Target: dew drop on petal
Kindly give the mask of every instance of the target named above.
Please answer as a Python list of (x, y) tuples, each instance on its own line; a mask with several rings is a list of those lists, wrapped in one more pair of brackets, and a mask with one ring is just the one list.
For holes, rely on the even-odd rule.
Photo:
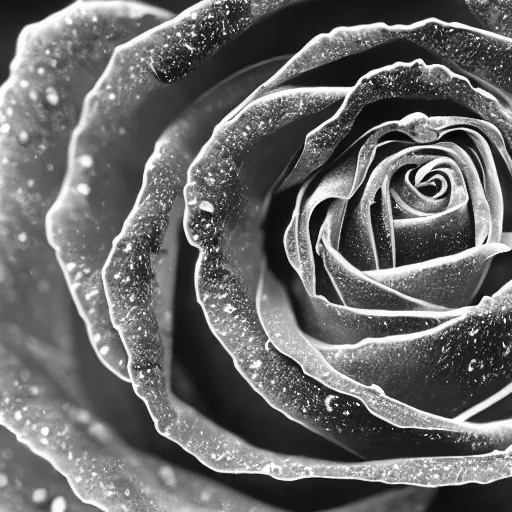
[(66, 499), (62, 496), (56, 496), (52, 501), (50, 509), (50, 512), (66, 512), (67, 510), (67, 504)]
[(78, 192), (79, 193), (84, 196), (88, 196), (90, 193), (91, 189), (89, 185), (85, 183), (79, 183), (76, 188)]
[(59, 103), (60, 99), (58, 94), (56, 90), (52, 87), (48, 87), (45, 91), (45, 98), (47, 103), (52, 106), (57, 106)]
[(208, 201), (204, 200), (200, 202), (199, 208), (202, 210), (209, 213), (213, 213), (214, 211), (214, 206)]
[(23, 130), (19, 132), (18, 137), (18, 142), (23, 146), (27, 145), (29, 141), (30, 137), (27, 131)]
[(328, 395), (325, 399), (325, 406), (328, 412), (333, 412), (334, 409), (333, 408), (332, 401), (337, 397), (334, 395)]
[(78, 161), (81, 166), (85, 168), (90, 168), (93, 166), (94, 162), (93, 158), (89, 155), (88, 154), (84, 154), (78, 157)]
[(44, 503), (47, 499), (48, 497), (48, 493), (46, 489), (44, 488), (38, 488), (33, 491), (32, 496), (32, 501), (36, 504), (40, 504)]

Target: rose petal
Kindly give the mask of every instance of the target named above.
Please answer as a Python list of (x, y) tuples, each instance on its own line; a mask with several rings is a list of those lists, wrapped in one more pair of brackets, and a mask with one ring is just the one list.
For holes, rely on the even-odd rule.
[[(379, 264), (379, 254), (383, 248), (393, 252), (396, 265), (427, 259), (441, 255), (445, 255), (445, 251), (456, 252), (466, 249), (466, 245), (473, 244), (474, 240), (465, 176), (471, 174), (468, 168), (471, 164), (469, 157), (447, 147), (445, 143), (436, 143), (431, 145), (407, 147), (382, 160), (372, 171), (358, 193), (350, 203), (344, 222), (340, 245), (340, 253), (360, 270), (371, 270)], [(374, 223), (376, 219), (372, 207), (378, 194), (389, 202), (390, 198), (386, 191), (396, 171), (406, 165), (418, 166), (417, 177), (438, 166), (444, 166), (444, 173), (450, 178), (451, 188), (450, 199), (445, 209), (428, 215), (423, 215), (412, 206), (400, 203), (405, 215), (404, 219), (393, 219), (390, 204), (380, 210), (384, 221), (388, 226), (387, 238), (380, 246), (376, 243)], [(478, 221), (479, 227), (482, 222), (488, 229), (489, 219), (484, 216), (482, 221)], [(402, 235), (403, 230), (408, 230), (408, 238)], [(436, 244), (428, 243), (431, 238), (435, 238)], [(441, 154), (436, 158), (436, 151)]]
[[(510, 63), (509, 56), (512, 45), (511, 40), (489, 32), (455, 22), (448, 23), (431, 18), (409, 25), (390, 25), (379, 23), (349, 27), (337, 27), (328, 34), (319, 34), (291, 58), (287, 65), (252, 94), (240, 107), (311, 70), (337, 60), (398, 40), (410, 41), (444, 59), (448, 64), (453, 65), (462, 72), (478, 79), (481, 83), (495, 91), (499, 91), (505, 103), (509, 103), (508, 92), (512, 91), (510, 80)], [(304, 181), (306, 173), (298, 181)]]
[[(269, 113), (276, 109), (272, 119), (278, 120), (287, 119), (289, 106), (283, 102), (285, 91), (265, 97), (250, 104), (238, 114), (219, 125), (214, 134), (190, 168), (187, 189), (187, 211), (186, 224), (190, 241), (202, 249), (197, 272), (198, 295), (212, 330), (235, 359), (240, 372), (267, 401), (296, 421), (304, 423), (334, 440), (346, 442), (354, 450), (369, 450), (372, 443), (380, 443), (378, 450), (394, 449), (397, 454), (409, 445), (403, 436), (414, 435), (411, 430), (400, 430), (400, 441), (392, 447), (393, 431), (376, 417), (372, 419), (361, 408), (356, 420), (352, 416), (359, 406), (347, 396), (342, 399), (343, 410), (327, 409), (322, 405), (329, 392), (303, 375), (299, 369), (285, 358), (281, 358), (272, 350), (265, 350), (266, 335), (262, 333), (255, 306), (256, 290), (253, 283), (257, 274), (262, 250), (258, 216), (253, 217), (253, 207), (245, 204), (243, 177), (239, 173), (244, 153), (263, 135), (253, 128), (267, 125)], [(461, 450), (467, 435), (479, 438), (478, 443), (496, 442), (508, 445), (507, 434), (508, 424), (493, 424), (482, 426), (456, 422), (427, 414), (390, 401), (371, 389), (366, 396), (373, 406), (391, 409), (379, 417), (385, 417), (388, 423), (409, 427), (423, 428), (410, 449), (421, 450), (419, 443), (428, 441), (429, 449), (433, 450), (437, 439)], [(439, 428), (466, 432), (461, 437), (453, 431), (453, 441), (447, 441), (443, 434), (428, 429)], [(235, 177), (239, 185), (226, 194), (223, 185), (228, 176)], [(206, 176), (223, 176), (221, 186), (205, 183)], [(341, 389), (349, 396), (354, 382), (349, 379)], [(198, 207), (201, 202), (206, 200), (214, 207), (207, 212)], [(377, 433), (382, 427), (387, 429), (384, 444)], [(301, 93), (301, 88), (285, 92), (290, 96)], [(323, 370), (313, 376), (321, 383)], [(371, 438), (363, 439), (368, 427), (372, 433)], [(322, 359), (319, 355), (311, 360), (315, 364)], [(465, 447), (473, 451), (476, 445), (472, 443)], [(241, 253), (245, 265), (239, 265)], [(293, 350), (285, 355), (295, 357)], [(398, 413), (396, 406), (404, 407)], [(344, 414), (346, 407), (349, 411), (348, 416)], [(354, 421), (354, 428), (347, 426)]]
[(321, 351), (335, 369), (363, 383), (379, 385), (390, 396), (424, 410), (450, 417), (460, 414), (498, 392), (507, 386), (511, 376), (508, 370), (512, 343), (509, 339), (510, 287), (501, 290), (491, 299), (483, 300), (478, 307), (443, 325), (423, 332), (401, 336), (391, 336), (383, 340), (367, 339), (354, 346), (320, 347)]
[[(110, 300), (114, 324), (125, 341), (130, 357), (131, 378), (137, 393), (143, 396), (147, 393), (146, 388), (153, 385), (155, 377), (149, 374), (139, 373), (141, 369), (153, 369), (161, 374), (159, 380), (169, 386), (170, 378), (172, 341), (171, 337), (172, 321), (171, 297), (161, 297), (165, 293), (173, 295), (173, 286), (167, 280), (172, 279), (175, 263), (169, 253), (176, 251), (178, 222), (173, 225), (172, 219), (180, 219), (182, 212), (180, 201), (188, 167), (214, 128), (216, 123), (284, 62), (285, 58), (277, 58), (244, 70), (218, 85), (197, 100), (167, 128), (158, 141), (152, 155), (146, 165), (142, 187), (135, 205), (125, 221), (120, 235), (114, 240), (112, 249), (104, 268), (105, 296)], [(163, 254), (167, 262), (165, 266), (174, 268), (159, 270), (157, 261)], [(134, 337), (139, 331), (144, 333), (143, 343), (139, 347)], [(208, 211), (209, 205), (203, 203), (202, 208)], [(157, 402), (152, 407), (161, 407)]]
[[(335, 201), (336, 217), (336, 223), (340, 229), (331, 229), (331, 234), (340, 233), (342, 222), (345, 214), (346, 200), (354, 196), (367, 174), (369, 168), (375, 156), (379, 140), (385, 135), (394, 131), (408, 135), (417, 142), (435, 140), (438, 135), (437, 131), (447, 120), (438, 118), (428, 118), (423, 114), (415, 113), (399, 121), (393, 121), (381, 124), (360, 137), (363, 143), (357, 154), (357, 166), (353, 165), (355, 156), (351, 156), (345, 161), (342, 157), (340, 164), (334, 163), (333, 168), (322, 180), (318, 185), (315, 181), (310, 180), (304, 184), (298, 195), (295, 208), (289, 225), (285, 234), (285, 248), (290, 263), (297, 273), (310, 294), (315, 294), (316, 279), (314, 268), (313, 245), (309, 235), (309, 223), (314, 208), (322, 201), (329, 198), (337, 198), (343, 201)], [(291, 185), (298, 179), (296, 165), (280, 185), (281, 189)], [(336, 240), (330, 241), (334, 245), (339, 244), (339, 234)], [(326, 230), (323, 226), (320, 233)]]
[(475, 17), (487, 27), (491, 30), (508, 37), (512, 36), (512, 7), (508, 0), (465, 0), (465, 2)]
[(338, 294), (346, 306), (356, 308), (370, 309), (370, 308), (402, 311), (407, 310), (424, 310), (431, 311), (442, 310), (446, 308), (407, 295), (379, 282), (374, 281), (363, 272), (353, 266), (329, 244), (325, 237), (322, 241), (320, 254), (324, 263), (325, 268)]
[(308, 135), (302, 154), (296, 164), (298, 170), (305, 168), (316, 169), (328, 159), (334, 149), (350, 130), (355, 119), (364, 107), (374, 102), (390, 98), (406, 98), (413, 97), (449, 99), (468, 107), (484, 119), (491, 122), (502, 131), (505, 140), (512, 144), (510, 125), (512, 114), (503, 108), (495, 97), (480, 89), (473, 88), (468, 79), (454, 73), (443, 65), (427, 65), (419, 59), (408, 64), (400, 63), (378, 69), (363, 76), (347, 95), (341, 107), (333, 117)]
[(298, 193), (295, 208), (284, 236), (284, 246), (289, 262), (299, 275), (306, 289), (313, 294), (316, 286), (316, 279), (314, 267), (314, 259), (312, 243), (310, 239), (310, 222), (314, 209), (325, 200), (337, 198), (341, 200), (335, 203), (339, 209), (338, 215), (342, 218), (346, 207), (346, 198), (350, 197), (354, 179), (354, 171), (357, 177), (356, 158), (352, 156), (335, 169), (335, 171), (327, 176), (319, 183), (311, 179), (306, 182)]
[[(48, 460), (68, 479), (74, 491), (82, 499), (106, 511), (120, 512), (124, 509), (156, 512), (170, 509), (198, 511), (205, 510), (274, 510), (266, 506), (205, 481), (200, 477), (140, 455), (118, 441), (113, 433), (83, 410), (66, 401), (48, 374), (41, 373), (38, 361), (25, 352), (24, 335), (18, 327), (4, 325), (2, 329), (3, 336), (0, 343), (1, 423), (5, 425), (36, 453)], [(451, 482), (475, 481), (488, 482), (512, 472), (512, 461), (508, 453), (501, 452), (477, 457), (398, 460), (347, 464), (321, 463), (308, 459), (293, 459), (282, 457), (269, 458), (266, 471), (260, 465), (258, 470), (287, 478), (298, 478), (313, 474), (325, 477), (356, 478), (375, 481), (384, 480), (399, 483), (403, 480), (415, 484), (428, 484), (429, 478), (441, 485)], [(256, 448), (250, 462), (256, 464), (258, 452)], [(36, 397), (32, 390), (36, 387), (40, 392)], [(208, 497), (207, 503), (200, 500)]]
[[(54, 372), (44, 372), (37, 354), (27, 348), (34, 344), (45, 346), (44, 341), (32, 340), (18, 327), (12, 324), (3, 324), (0, 345), (0, 423), (5, 426), (35, 453), (47, 460), (62, 474), (67, 478), (74, 492), (85, 502), (109, 512), (132, 510), (156, 512), (172, 509), (197, 511), (216, 510), (251, 510), (255, 505), (265, 510), (274, 510), (195, 475), (191, 478), (190, 473), (163, 463), (153, 458), (141, 455), (122, 443), (108, 427), (94, 418), (87, 410), (80, 407), (72, 400), (67, 392), (67, 384), (54, 380)], [(55, 360), (52, 370), (58, 367), (59, 362)]]
[(163, 11), (149, 6), (127, 2), (93, 2), (77, 2), (40, 22), (25, 28), (18, 41), (16, 56), (12, 64), (10, 77), (0, 90), (0, 130), (1, 200), (2, 207), (1, 232), (0, 280), (3, 286), (1, 313), (3, 319), (18, 322), (33, 334), (41, 335), (47, 342), (60, 346), (69, 342), (71, 327), (70, 307), (66, 286), (52, 249), (48, 245), (45, 238), (44, 217), (61, 184), (67, 153), (67, 145), (84, 97), (102, 71), (115, 47), (162, 19)]
[[(263, 270), (257, 300), (259, 314), (266, 333), (274, 346), (285, 355), (300, 364), (305, 373), (335, 391), (359, 398), (374, 415), (403, 428), (415, 428), (455, 430), (478, 436), (482, 435), (489, 442), (497, 442), (510, 426), (507, 422), (496, 422), (483, 425), (458, 422), (419, 410), (386, 395), (378, 385), (362, 383), (336, 370), (324, 358), (319, 351), (338, 353), (350, 352), (354, 347), (346, 345), (336, 346), (323, 344), (307, 339), (297, 326), (290, 303), (282, 286), (270, 272)], [(392, 337), (398, 339), (421, 338), (423, 333)], [(388, 338), (374, 341), (375, 346), (386, 346)], [(401, 363), (402, 371), (407, 372), (407, 365), (400, 360), (397, 364)], [(366, 346), (366, 340), (355, 346)], [(444, 324), (436, 328), (442, 333)], [(448, 326), (458, 320), (448, 321)], [(468, 312), (462, 317), (467, 318)], [(435, 443), (431, 441), (432, 449)], [(357, 364), (356, 358), (353, 365)], [(388, 437), (387, 442), (392, 442)], [(431, 367), (425, 367), (430, 371)]]
[[(487, 243), (499, 242), (502, 230), (503, 208), (503, 196), (495, 162), (492, 153), (491, 147), (488, 141), (492, 142), (492, 147), (498, 152), (501, 157), (503, 162), (508, 170), (512, 172), (512, 162), (501, 133), (491, 124), (477, 119), (466, 120), (465, 125), (459, 128), (471, 138), (475, 144), (475, 153), (481, 163), (479, 171), (481, 173), (486, 201), (489, 209), (489, 225), (487, 231)], [(477, 244), (483, 241), (483, 238), (477, 239)], [(453, 130), (448, 130), (444, 133), (448, 134)], [(485, 215), (488, 215), (486, 210)], [(476, 183), (476, 176), (474, 179)]]
[(406, 488), (392, 491), (383, 492), (365, 499), (357, 501), (343, 507), (330, 510), (324, 512), (427, 512), (435, 496), (436, 492), (429, 489)]
[[(251, 62), (261, 52), (246, 52), (246, 47), (260, 48), (251, 41), (236, 49), (236, 59), (230, 53), (223, 61), (206, 61), (265, 15), (298, 1), (286, 0), (258, 2), (251, 0), (205, 0), (191, 7), (175, 18), (118, 47), (106, 70), (86, 98), (79, 123), (70, 145), (67, 176), (58, 198), (48, 215), (48, 237), (66, 276), (76, 304), (88, 328), (89, 337), (100, 359), (119, 377), (127, 380), (126, 353), (118, 334), (111, 324), (100, 274), (114, 238), (119, 232), (139, 189), (143, 168), (159, 135), (190, 101), (231, 73)], [(179, 82), (195, 70), (193, 80)]]
[(61, 503), (68, 510), (76, 512), (91, 512), (99, 510), (83, 503), (77, 498), (63, 476), (53, 469), (49, 463), (36, 455), (16, 440), (16, 437), (5, 428), (0, 427), (0, 445), (2, 449), (0, 453), (0, 507), (7, 512), (40, 512), (42, 507), (56, 507)]
[(464, 310), (462, 309), (442, 311), (393, 311), (387, 310), (351, 308), (330, 302), (322, 296), (315, 295), (311, 296), (301, 287), (302, 289), (294, 290), (294, 297), (297, 302), (297, 315), (305, 332), (317, 339), (330, 344), (346, 344), (355, 343), (367, 337), (384, 337), (393, 334), (403, 334), (421, 331), (440, 324), (449, 319), (459, 316)]
[(493, 243), (465, 250), (457, 254), (441, 257), (419, 263), (404, 265), (399, 267), (363, 272), (369, 278), (397, 291), (421, 300), (451, 308), (457, 308), (462, 307), (470, 303), (483, 278), (483, 271), (487, 262), (495, 255), (512, 250), (508, 245)]

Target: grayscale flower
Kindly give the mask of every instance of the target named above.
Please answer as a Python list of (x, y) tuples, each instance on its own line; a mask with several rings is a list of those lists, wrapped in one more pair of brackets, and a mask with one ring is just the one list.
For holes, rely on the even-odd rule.
[[(348, 1), (321, 12), (293, 0), (204, 0), (177, 14), (133, 0), (80, 0), (21, 32), (9, 77), (0, 90), (0, 263), (2, 335), (0, 339), (0, 508), (5, 510), (216, 511), (318, 510), (338, 503), (337, 511), (442, 511), (436, 488), (492, 483), (512, 476), (510, 396), (512, 392), (512, 274), (510, 270), (512, 167), (512, 5), (505, 1), (448, 2), (467, 24), (420, 16), (411, 23), (340, 24), (337, 15), (348, 11)], [(375, 494), (382, 486), (339, 500), (332, 492), (356, 481), (411, 486)], [(327, 479), (334, 499), (300, 504), (314, 479)], [(292, 485), (297, 499), (270, 497), (262, 489), (273, 479), (280, 481), (277, 493)]]

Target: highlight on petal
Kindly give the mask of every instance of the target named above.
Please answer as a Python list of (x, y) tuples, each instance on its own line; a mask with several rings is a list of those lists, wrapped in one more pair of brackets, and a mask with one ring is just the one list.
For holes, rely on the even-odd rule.
[(12, 63), (10, 76), (0, 89), (0, 201), (2, 209), (0, 235), (0, 280), (2, 284), (1, 318), (17, 322), (35, 334), (41, 335), (49, 343), (59, 346), (69, 342), (70, 322), (70, 307), (66, 285), (56, 261), (54, 252), (45, 239), (44, 216), (57, 195), (63, 177), (70, 134), (76, 122), (84, 97), (101, 73), (115, 47), (159, 21), (162, 11), (146, 5), (121, 1), (104, 2), (93, 1), (75, 3), (39, 22), (25, 28), (19, 38), (15, 57)]

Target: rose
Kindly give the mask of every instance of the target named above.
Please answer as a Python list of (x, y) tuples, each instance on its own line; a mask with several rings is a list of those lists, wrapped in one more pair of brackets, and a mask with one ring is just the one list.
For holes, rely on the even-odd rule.
[[(177, 442), (214, 470), (237, 472), (258, 472), (285, 479), (321, 476), (431, 485), (494, 480), (508, 476), (508, 423), (498, 422), (481, 425), (462, 420), (506, 394), (508, 285), (473, 308), (432, 312), (430, 302), (452, 305), (467, 304), (486, 271), (489, 257), (505, 249), (499, 242), (501, 229), (500, 190), (493, 169), (493, 160), (508, 160), (507, 39), (469, 27), (433, 21), (389, 28), (378, 25), (339, 30), (317, 39), (291, 59), (264, 63), (220, 85), (176, 118), (163, 134), (146, 168), (142, 192), (109, 253), (137, 191), (128, 189), (155, 138), (175, 112), (161, 113), (164, 96), (177, 100), (184, 89), (156, 82), (178, 80), (262, 15), (280, 5), (204, 4), (127, 43), (122, 42), (165, 20), (167, 13), (140, 5), (90, 2), (73, 6), (23, 35), (11, 77), (2, 90), (4, 181), (4, 338), (2, 344), (2, 424), (63, 473), (81, 498), (103, 509), (157, 510), (201, 501), (197, 485), (169, 493), (170, 471), (148, 457), (139, 457), (81, 408), (83, 397), (73, 386), (66, 362), (70, 318), (56, 265), (41, 236), (43, 216), (56, 195), (68, 139), (84, 94), (90, 89), (71, 140), (67, 178), (47, 221), (49, 235), (100, 359), (123, 379), (129, 377), (137, 394), (145, 400), (160, 434)], [(351, 464), (284, 456), (253, 447), (191, 409), (168, 391), (169, 335), (176, 200), (189, 168), (186, 228), (190, 241), (201, 249), (197, 278), (198, 295), (211, 327), (258, 393), (293, 419), (363, 455), (386, 461)], [(353, 87), (290, 87), (285, 83), (312, 67), (400, 38), (424, 46), (448, 64), (400, 63), (369, 72)], [(363, 107), (387, 97), (446, 97), (474, 111), (483, 121), (463, 116), (410, 116), (379, 126), (334, 161), (330, 154), (350, 132)], [(260, 224), (267, 218), (266, 237), (270, 244), (275, 233), (271, 211), (282, 200), (282, 190), (302, 184), (285, 238), (287, 255), (303, 281), (286, 290), (285, 275), (274, 276), (278, 264), (267, 251), (271, 271), (259, 268), (264, 254)], [(422, 241), (439, 232), (450, 242), (453, 231), (424, 226), (455, 212), (465, 235), (443, 254), (407, 253), (402, 227), (413, 224), (412, 234)], [(412, 268), (419, 276), (374, 268), (362, 244), (387, 232), (403, 239), (394, 245), (381, 236), (372, 255), (387, 269), (400, 260), (446, 258), (435, 269), (449, 285), (428, 288), (424, 263)], [(357, 225), (373, 203), (397, 205), (398, 216), (381, 214), (380, 230)], [(314, 276), (318, 268), (320, 286), (332, 286), (357, 309), (340, 306), (317, 295)], [(309, 211), (332, 197), (328, 211), (320, 217), (318, 244), (308, 233)], [(342, 183), (348, 172), (356, 171), (355, 152), (376, 160), (359, 182)], [(337, 339), (340, 325), (350, 333), (349, 342), (367, 338), (364, 344), (326, 347), (309, 336)], [(404, 133), (383, 158), (373, 151), (386, 131)], [(238, 499), (237, 509), (252, 506), (251, 502), (215, 489), (210, 509)], [(201, 88), (220, 79), (203, 66), (197, 70)], [(290, 162), (285, 181), (277, 180), (303, 137), (306, 145)], [(94, 72), (80, 64), (91, 55), (100, 55)], [(432, 202), (418, 190), (439, 183)], [(405, 309), (403, 288), (419, 294)], [(328, 123), (326, 109), (343, 101), (342, 107)], [(37, 502), (49, 500), (40, 487), (31, 497)], [(485, 348), (472, 342), (485, 327)], [(120, 44), (104, 73), (94, 85), (113, 49)], [(497, 9), (483, 11), (495, 25)], [(12, 500), (23, 499), (23, 493), (14, 486)], [(338, 255), (336, 236), (347, 240)], [(2, 488), (14, 480), (2, 473)], [(431, 354), (431, 364), (424, 365), (423, 354)], [(461, 267), (471, 282), (460, 281)], [(313, 247), (322, 261), (311, 258)], [(300, 303), (292, 310), (290, 296)], [(467, 76), (486, 90), (476, 89)]]

